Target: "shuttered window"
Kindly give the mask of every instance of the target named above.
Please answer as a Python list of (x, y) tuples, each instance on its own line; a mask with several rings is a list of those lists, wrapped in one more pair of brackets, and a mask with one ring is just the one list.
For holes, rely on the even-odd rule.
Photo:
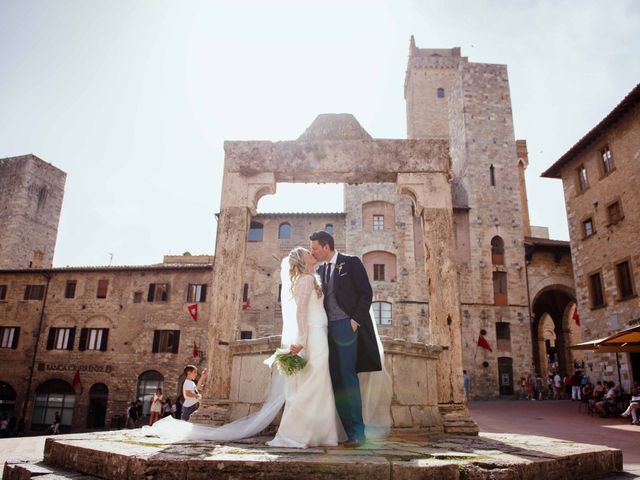
[(17, 349), (18, 342), (20, 331), (20, 327), (6, 327), (2, 326), (4, 327), (0, 327), (0, 348), (4, 348)]
[(47, 343), (47, 350), (72, 350), (74, 342), (76, 327), (69, 328), (65, 327), (50, 327)]
[(93, 350), (106, 351), (109, 333), (109, 329), (105, 328), (82, 328), (80, 334), (79, 350), (83, 351), (86, 350)]
[(147, 302), (166, 302), (168, 299), (169, 283), (155, 283), (149, 285), (148, 295)]
[(103, 279), (98, 281), (98, 284), (96, 297), (99, 299), (103, 299), (107, 298), (109, 280), (105, 279)]
[(155, 353), (178, 353), (179, 348), (180, 330), (155, 330), (153, 339), (152, 352)]

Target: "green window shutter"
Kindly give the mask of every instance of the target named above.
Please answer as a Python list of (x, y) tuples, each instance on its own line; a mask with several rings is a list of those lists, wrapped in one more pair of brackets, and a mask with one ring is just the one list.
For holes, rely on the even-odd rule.
[(109, 329), (102, 329), (102, 339), (100, 347), (100, 351), (106, 351), (107, 349), (108, 339)]
[(13, 349), (17, 349), (19, 336), (20, 334), (20, 327), (14, 327), (14, 335), (12, 344), (11, 348)]
[(81, 328), (80, 335), (79, 346), (78, 350), (83, 352), (86, 348), (88, 329), (86, 328)]
[(175, 330), (177, 331), (173, 331), (173, 338), (172, 353), (178, 353), (179, 348), (180, 332), (179, 330)]
[(159, 349), (160, 336), (161, 332), (157, 330), (154, 333), (152, 348), (152, 353), (158, 353)]
[(73, 350), (74, 341), (75, 337), (76, 327), (74, 327), (70, 329), (69, 339), (67, 347), (67, 350)]

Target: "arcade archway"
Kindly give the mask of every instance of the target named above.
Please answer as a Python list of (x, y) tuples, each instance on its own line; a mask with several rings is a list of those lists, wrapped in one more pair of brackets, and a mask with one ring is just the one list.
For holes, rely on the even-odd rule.
[(569, 289), (561, 285), (554, 285), (546, 288), (537, 294), (532, 303), (532, 336), (533, 360), (536, 371), (544, 377), (553, 371), (557, 371), (563, 374), (573, 372), (573, 357), (571, 352), (567, 347), (579, 340), (579, 329), (572, 318), (576, 303), (574, 295)]

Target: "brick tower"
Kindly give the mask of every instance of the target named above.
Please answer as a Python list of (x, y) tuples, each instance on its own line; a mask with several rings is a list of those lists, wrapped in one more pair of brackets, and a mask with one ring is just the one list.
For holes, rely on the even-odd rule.
[[(531, 372), (531, 340), (525, 272), (524, 236), (530, 234), (523, 174), (526, 163), (526, 143), (520, 140), (517, 147), (514, 135), (509, 84), (506, 65), (473, 63), (461, 55), (460, 48), (444, 49), (418, 49), (412, 36), (405, 85), (408, 138), (447, 138), (450, 142), (453, 172), (452, 187), (458, 268), (461, 296), (464, 366), (473, 374), (476, 391), (488, 394), (496, 391), (496, 381), (500, 381), (500, 393), (512, 393), (519, 377)], [(476, 345), (481, 332), (493, 347), (492, 354)]]
[(66, 178), (66, 173), (40, 159), (33, 154), (23, 156), (0, 159), (0, 269), (29, 268), (51, 268), (54, 252)]

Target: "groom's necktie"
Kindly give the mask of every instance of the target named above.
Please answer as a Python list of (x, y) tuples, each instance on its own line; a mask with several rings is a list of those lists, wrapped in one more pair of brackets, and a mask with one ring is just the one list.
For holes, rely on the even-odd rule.
[(325, 291), (328, 290), (329, 282), (331, 275), (331, 264), (330, 262), (326, 264), (325, 269)]

